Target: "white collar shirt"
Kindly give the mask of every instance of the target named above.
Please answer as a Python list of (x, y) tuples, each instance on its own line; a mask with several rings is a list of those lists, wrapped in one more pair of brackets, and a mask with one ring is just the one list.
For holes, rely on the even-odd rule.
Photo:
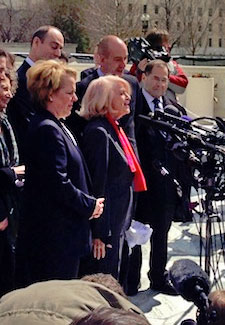
[[(147, 102), (150, 109), (150, 111), (154, 112), (155, 110), (155, 105), (153, 101), (155, 98), (148, 93), (143, 87), (142, 90), (143, 95), (145, 98)], [(158, 98), (159, 100), (159, 105), (158, 103), (159, 109), (163, 110), (163, 100), (162, 96)]]

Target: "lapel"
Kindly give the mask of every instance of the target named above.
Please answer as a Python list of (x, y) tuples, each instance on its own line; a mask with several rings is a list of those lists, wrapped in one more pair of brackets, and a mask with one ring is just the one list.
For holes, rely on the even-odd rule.
[(142, 108), (142, 113), (140, 114), (147, 115), (151, 112), (152, 112), (141, 90), (141, 102), (140, 104)]
[[(61, 129), (64, 136), (64, 138), (68, 144), (73, 146), (74, 150), (76, 150), (80, 156), (82, 161), (85, 173), (87, 183), (89, 191), (90, 193), (92, 190), (92, 183), (88, 168), (86, 164), (86, 162), (80, 149), (78, 145), (76, 146), (75, 146), (73, 141), (69, 135), (64, 129), (61, 123), (55, 116), (45, 109), (42, 110), (43, 117), (49, 119), (55, 122), (60, 128)], [(73, 133), (69, 130), (72, 134), (73, 136)]]

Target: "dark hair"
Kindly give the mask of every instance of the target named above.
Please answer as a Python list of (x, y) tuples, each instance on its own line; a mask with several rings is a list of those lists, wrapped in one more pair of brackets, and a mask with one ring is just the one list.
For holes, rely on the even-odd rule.
[(121, 309), (109, 307), (99, 307), (89, 313), (88, 315), (77, 321), (73, 321), (70, 325), (129, 325), (148, 325), (150, 324), (144, 315), (139, 314), (134, 311), (130, 310), (128, 311)]
[(145, 68), (144, 74), (145, 73), (147, 75), (151, 74), (152, 70), (154, 66), (164, 67), (168, 70), (168, 74), (169, 76), (169, 71), (167, 63), (161, 60), (157, 59), (158, 60), (152, 60), (148, 62)]
[(44, 41), (46, 36), (50, 29), (55, 29), (59, 31), (61, 33), (60, 29), (59, 29), (56, 27), (49, 25), (44, 25), (46, 26), (42, 26), (37, 29), (34, 33), (31, 40), (31, 44), (32, 46), (35, 37), (38, 37), (42, 42)]
[(95, 274), (87, 275), (81, 278), (81, 280), (98, 283), (99, 284), (103, 285), (114, 292), (119, 294), (125, 298), (127, 298), (126, 294), (124, 293), (123, 289), (117, 280), (110, 274), (96, 273), (98, 274)]
[(154, 30), (153, 28), (147, 36), (146, 39), (150, 44), (153, 49), (153, 50), (157, 50), (162, 47), (165, 40), (168, 41), (169, 35), (169, 33), (165, 30), (159, 30), (155, 28)]

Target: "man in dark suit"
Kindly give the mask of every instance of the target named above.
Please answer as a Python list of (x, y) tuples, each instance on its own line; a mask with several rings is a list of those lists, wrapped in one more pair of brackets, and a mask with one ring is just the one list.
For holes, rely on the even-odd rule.
[[(178, 164), (172, 153), (166, 149), (166, 139), (167, 135), (163, 132), (155, 129), (149, 125), (142, 124), (141, 120), (137, 117), (136, 128), (136, 138), (138, 151), (142, 167), (147, 183), (148, 190), (139, 194), (137, 202), (136, 215), (136, 219), (142, 222), (150, 224), (153, 229), (153, 233), (151, 239), (150, 270), (148, 274), (151, 284), (151, 288), (167, 294), (175, 294), (175, 290), (169, 282), (167, 278), (166, 266), (167, 260), (167, 239), (172, 220), (180, 203), (176, 188), (171, 180), (167, 177), (163, 177), (159, 170), (157, 170), (157, 165), (161, 164), (167, 168), (176, 179), (177, 176)], [(157, 109), (163, 110), (166, 105), (171, 104), (171, 101), (164, 95), (167, 89), (169, 80), (169, 71), (166, 63), (160, 60), (153, 60), (147, 64), (142, 80), (143, 86), (140, 92), (139, 102), (137, 114), (147, 115)], [(132, 276), (130, 272), (128, 279), (128, 295), (136, 294), (140, 275), (141, 260), (140, 255), (140, 245), (134, 249), (131, 259), (132, 267)], [(180, 117), (183, 113), (180, 114), (179, 109), (174, 113)]]
[(134, 115), (139, 87), (138, 83), (135, 77), (123, 73), (125, 69), (127, 63), (128, 53), (127, 46), (121, 39), (116, 36), (112, 35), (108, 35), (101, 39), (98, 45), (98, 58), (99, 68), (95, 70), (89, 75), (81, 81), (77, 83), (77, 88), (76, 93), (78, 97), (78, 102), (74, 104), (73, 112), (72, 112), (71, 116), (67, 119), (67, 123), (70, 128), (79, 138), (79, 134), (76, 134), (79, 127), (75, 110), (79, 110), (81, 103), (83, 97), (90, 82), (95, 79), (99, 78), (101, 76), (109, 74), (116, 75), (123, 78), (128, 81), (131, 86), (132, 90), (131, 98), (130, 107), (131, 112), (120, 120), (121, 125), (135, 148), (134, 121)]
[(50, 59), (55, 59), (60, 57), (62, 49), (64, 45), (64, 38), (61, 32), (58, 28), (51, 26), (42, 26), (36, 30), (32, 37), (31, 44), (31, 48), (28, 56), (20, 67), (17, 72), (18, 76), (18, 87), (17, 91), (15, 95), (10, 102), (8, 106), (7, 112), (9, 120), (13, 128), (16, 138), (19, 151), (20, 162), (24, 162), (24, 143), (26, 138), (28, 126), (31, 118), (35, 113), (35, 108), (33, 104), (29, 93), (27, 89), (27, 82), (26, 73), (29, 68), (38, 60), (43, 59), (45, 60)]

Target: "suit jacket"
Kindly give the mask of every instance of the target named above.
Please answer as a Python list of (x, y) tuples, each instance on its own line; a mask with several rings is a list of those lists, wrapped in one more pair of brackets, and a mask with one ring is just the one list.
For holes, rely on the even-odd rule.
[[(183, 215), (187, 213), (188, 215), (188, 209), (187, 204), (182, 204), (187, 200), (180, 199), (177, 194), (176, 189), (171, 179), (160, 174), (155, 165), (158, 160), (161, 164), (169, 170), (172, 177), (179, 180), (181, 183), (185, 177), (183, 173), (183, 163), (177, 160), (171, 151), (167, 147), (165, 139), (161, 132), (150, 125), (143, 124), (140, 119), (136, 116), (136, 138), (140, 161), (146, 179), (148, 190), (139, 194), (136, 212), (137, 218), (144, 222), (148, 222), (150, 218), (156, 218), (164, 213), (168, 205), (174, 205), (175, 209), (177, 213)], [(139, 102), (137, 114), (148, 115), (150, 111), (150, 109), (146, 100), (141, 91), (140, 90)], [(174, 104), (165, 95), (163, 98), (163, 106)], [(180, 109), (179, 106), (177, 112), (170, 112), (179, 116), (184, 112), (179, 113)]]
[(19, 152), (20, 162), (24, 162), (24, 158), (25, 142), (26, 142), (28, 126), (32, 117), (35, 113), (34, 105), (33, 105), (30, 94), (27, 88), (27, 82), (26, 73), (30, 66), (24, 59), (23, 63), (17, 71), (18, 77), (18, 87), (15, 95), (10, 101), (7, 108), (7, 114), (10, 122), (13, 128), (15, 134)]
[(26, 177), (24, 189), (24, 210), (23, 214), (24, 218), (21, 228), (21, 236), (27, 239), (30, 243), (31, 247), (38, 251), (43, 251), (47, 246), (50, 251), (53, 250), (58, 254), (71, 254), (71, 256), (76, 253), (78, 255), (84, 253), (88, 247), (89, 241), (89, 223), (88, 218), (92, 215), (95, 205), (96, 199), (88, 194), (87, 172), (85, 168), (85, 163), (79, 149), (73, 142), (63, 128), (60, 122), (51, 113), (45, 110), (36, 113), (30, 124), (28, 134), (26, 150)]
[(92, 222), (93, 238), (101, 238), (104, 242), (107, 237), (114, 235), (119, 235), (130, 224), (130, 216), (128, 213), (131, 202), (131, 188), (133, 177), (133, 173), (131, 172), (119, 140), (112, 126), (107, 119), (98, 117), (91, 120), (88, 124), (84, 131), (82, 147), (92, 179), (93, 187), (93, 192), (96, 197), (105, 196), (105, 206), (101, 218), (93, 220)]
[[(124, 116), (120, 120), (120, 124), (123, 128), (131, 143), (136, 152), (136, 145), (134, 129), (134, 119), (135, 111), (137, 103), (139, 89), (139, 85), (135, 77), (134, 77), (125, 73), (122, 77), (130, 84), (132, 92), (130, 106), (130, 113)], [(96, 69), (92, 74), (89, 75), (81, 81), (77, 83), (76, 89), (76, 93), (78, 97), (78, 101), (74, 105), (71, 115), (67, 118), (66, 123), (77, 136), (79, 139), (79, 133), (82, 132), (83, 126), (85, 124), (80, 118), (76, 116), (75, 111), (80, 109), (82, 99), (86, 91), (88, 86), (92, 80), (99, 78), (97, 71)]]

